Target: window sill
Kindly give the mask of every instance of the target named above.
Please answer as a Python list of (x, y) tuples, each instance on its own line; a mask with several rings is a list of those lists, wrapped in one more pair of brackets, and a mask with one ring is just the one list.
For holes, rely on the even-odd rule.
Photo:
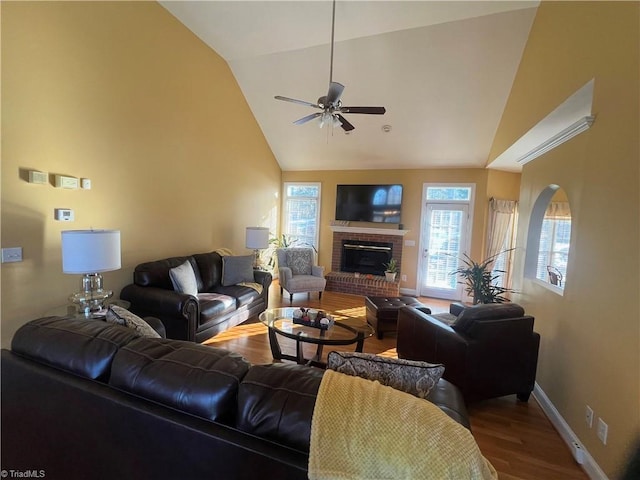
[(551, 283), (543, 281), (537, 278), (532, 278), (534, 279), (530, 279), (533, 283), (542, 287), (558, 295), (563, 296), (564, 296), (564, 288), (557, 286), (551, 284)]

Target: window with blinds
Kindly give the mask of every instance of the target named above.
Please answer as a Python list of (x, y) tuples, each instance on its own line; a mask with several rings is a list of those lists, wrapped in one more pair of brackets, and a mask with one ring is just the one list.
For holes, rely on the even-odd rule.
[(283, 212), (283, 233), (292, 245), (307, 245), (312, 246), (317, 249), (318, 241), (320, 209), (320, 200), (321, 188), (320, 183), (299, 183), (287, 182), (284, 185)]
[(571, 232), (571, 214), (568, 202), (551, 202), (546, 209), (541, 226), (539, 245), (536, 266), (536, 278), (552, 284), (563, 289), (567, 279), (567, 266), (569, 253)]
[(556, 286), (563, 288), (567, 278), (567, 264), (569, 251), (571, 228), (571, 217), (549, 217), (545, 216), (543, 220), (541, 231), (536, 273), (536, 277), (541, 280), (553, 283), (552, 279), (554, 274), (560, 273), (559, 277), (556, 281)]

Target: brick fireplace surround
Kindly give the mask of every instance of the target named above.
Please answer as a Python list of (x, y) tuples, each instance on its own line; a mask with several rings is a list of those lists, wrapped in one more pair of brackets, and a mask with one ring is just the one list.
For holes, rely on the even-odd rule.
[(394, 282), (387, 282), (384, 276), (360, 274), (358, 278), (354, 273), (340, 271), (343, 240), (357, 241), (386, 242), (393, 244), (392, 256), (401, 266), (403, 242), (403, 236), (408, 232), (404, 230), (397, 230), (370, 228), (336, 227), (331, 227), (333, 231), (333, 237), (331, 271), (326, 276), (327, 282), (325, 290), (343, 293), (366, 296), (399, 296), (400, 277)]

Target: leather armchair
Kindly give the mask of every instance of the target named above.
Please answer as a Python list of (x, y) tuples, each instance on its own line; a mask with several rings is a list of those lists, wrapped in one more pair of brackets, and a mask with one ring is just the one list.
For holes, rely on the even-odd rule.
[(315, 265), (315, 251), (311, 248), (307, 248), (296, 247), (292, 248), (280, 248), (276, 250), (281, 296), (283, 293), (283, 289), (290, 293), (290, 303), (292, 303), (294, 293), (306, 293), (318, 291), (320, 300), (326, 284), (326, 280), (324, 276), (324, 267)]
[(450, 306), (450, 312), (443, 314), (429, 314), (426, 308), (406, 306), (400, 309), (398, 318), (397, 351), (399, 358), (445, 364), (444, 378), (458, 386), (467, 402), (513, 394), (521, 401), (527, 401), (534, 387), (540, 338), (539, 334), (533, 331), (534, 318), (525, 314), (521, 306), (511, 303), (478, 305), (470, 307), (455, 303)]

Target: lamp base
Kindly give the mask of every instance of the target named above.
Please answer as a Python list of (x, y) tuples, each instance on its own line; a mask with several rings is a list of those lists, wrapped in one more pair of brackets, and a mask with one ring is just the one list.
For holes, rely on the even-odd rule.
[(113, 291), (104, 290), (102, 286), (103, 280), (102, 275), (97, 272), (92, 274), (85, 274), (82, 279), (82, 290), (70, 296), (69, 300), (78, 306), (78, 310), (87, 318), (91, 318), (95, 313), (103, 309), (105, 300), (113, 296)]

